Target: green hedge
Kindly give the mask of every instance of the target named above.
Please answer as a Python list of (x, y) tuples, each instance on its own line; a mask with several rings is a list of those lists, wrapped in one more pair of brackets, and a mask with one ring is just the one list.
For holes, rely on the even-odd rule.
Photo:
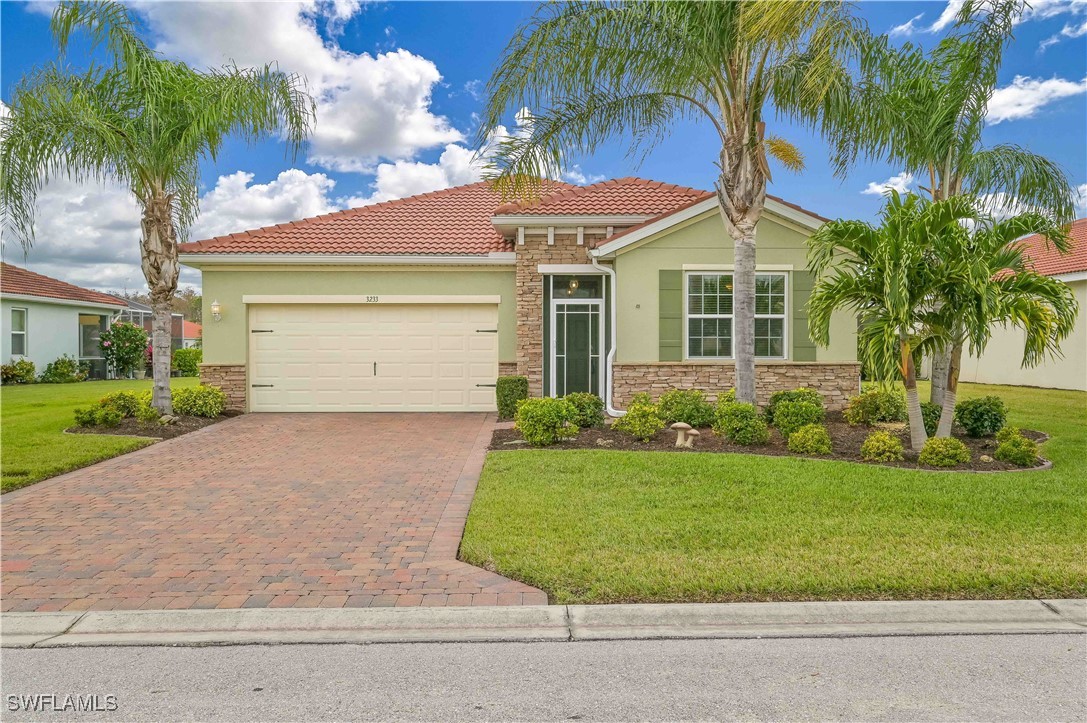
[(513, 419), (516, 415), (519, 402), (528, 398), (528, 380), (526, 376), (510, 375), (497, 378), (496, 389), (497, 406), (500, 419)]

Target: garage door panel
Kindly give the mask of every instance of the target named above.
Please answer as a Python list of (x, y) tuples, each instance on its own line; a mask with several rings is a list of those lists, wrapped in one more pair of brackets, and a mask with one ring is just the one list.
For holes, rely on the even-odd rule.
[(250, 334), (250, 383), (273, 385), (249, 389), (251, 411), (493, 411), (495, 404), (493, 386), (497, 373), (497, 334), (479, 331), (497, 328), (497, 306), (445, 304), (425, 305), (363, 305), (285, 304), (250, 306), (250, 329), (269, 329), (270, 333)]

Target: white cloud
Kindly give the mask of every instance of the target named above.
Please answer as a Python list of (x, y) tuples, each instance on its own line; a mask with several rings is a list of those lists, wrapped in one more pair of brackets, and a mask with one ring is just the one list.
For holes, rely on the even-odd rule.
[(196, 240), (329, 213), (339, 208), (329, 197), (336, 183), (321, 173), (308, 174), (298, 169), (290, 169), (280, 173), (275, 180), (262, 184), (251, 184), (255, 174), (241, 171), (219, 177), (214, 188), (203, 195), (200, 202), (201, 212), (189, 236)]
[(891, 36), (910, 35), (922, 29), (915, 24), (925, 15), (922, 13), (915, 16), (905, 23), (892, 27), (889, 33)]
[(575, 164), (561, 173), (561, 179), (570, 183), (577, 185), (588, 185), (605, 180), (608, 177), (604, 175), (585, 174), (579, 165)]
[(1016, 76), (1010, 85), (995, 90), (989, 103), (986, 117), (990, 123), (995, 124), (1008, 120), (1014, 120), (1032, 117), (1040, 108), (1055, 101), (1087, 92), (1087, 78), (1078, 82), (1054, 77), (1049, 79), (1033, 78), (1022, 76)]
[(480, 101), (484, 99), (485, 95), (485, 85), (484, 81), (478, 79), (474, 79), (464, 83), (464, 90), (475, 100)]
[(892, 28), (888, 33), (893, 36), (907, 36), (916, 33), (933, 33), (942, 31), (951, 26), (956, 20), (958, 15), (966, 0), (949, 0), (940, 15), (931, 25), (923, 26), (918, 24), (925, 13), (918, 14), (905, 23)]
[(1076, 190), (1076, 196), (1075, 207), (1079, 215), (1087, 214), (1087, 183), (1077, 185)]
[(167, 55), (203, 67), (235, 62), (242, 66), (255, 66), (276, 61), (283, 70), (304, 74), (317, 103), (317, 122), (310, 142), (309, 161), (332, 170), (370, 173), (382, 159), (409, 159), (422, 150), (463, 140), (463, 134), (430, 108), (432, 89), (442, 78), (434, 62), (404, 49), (374, 54), (345, 51), (334, 40), (325, 42), (317, 28), (319, 18), (336, 24), (336, 29), (360, 11), (361, 3), (350, 0), (333, 3), (304, 0), (300, 2), (222, 2), (178, 3), (142, 2), (135, 6), (148, 20), (157, 40), (156, 48)]
[(1087, 35), (1087, 19), (1077, 25), (1065, 24), (1060, 32), (1042, 41), (1039, 46), (1039, 52), (1043, 52), (1049, 47), (1056, 44), (1067, 38), (1073, 39)]
[[(1032, 0), (1021, 8), (1021, 13), (1015, 21), (1016, 24), (1030, 21), (1045, 20), (1065, 15), (1080, 15), (1087, 14), (1087, 0)], [(918, 24), (924, 13), (915, 16), (905, 23), (891, 28), (889, 35), (907, 36), (916, 33), (936, 33), (944, 31), (954, 24), (966, 0), (948, 0), (938, 18), (930, 25)], [(1041, 50), (1057, 41), (1052, 38), (1043, 42)], [(1079, 37), (1073, 35), (1064, 37)]]
[(902, 193), (906, 193), (913, 182), (914, 178), (913, 174), (907, 172), (903, 172), (889, 178), (883, 182), (870, 182), (866, 188), (861, 192), (862, 194), (883, 196), (892, 190)]

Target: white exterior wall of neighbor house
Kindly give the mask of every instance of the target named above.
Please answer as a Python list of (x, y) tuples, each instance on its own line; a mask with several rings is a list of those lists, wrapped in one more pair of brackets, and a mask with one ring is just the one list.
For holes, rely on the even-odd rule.
[(26, 335), (26, 353), (22, 358), (28, 359), (34, 363), (39, 374), (51, 362), (66, 354), (75, 358), (80, 357), (79, 314), (90, 314), (111, 316), (118, 310), (107, 307), (67, 305), (63, 303), (54, 303), (10, 298), (6, 297), (0, 300), (3, 333), (0, 345), (0, 359), (6, 364), (12, 357), (12, 332), (11, 334), (12, 308), (27, 309)]
[(1066, 281), (1075, 294), (1080, 308), (1075, 330), (1062, 345), (1063, 358), (1050, 358), (1041, 365), (1031, 368), (1021, 368), (1024, 340), (1023, 330), (1016, 328), (996, 329), (985, 351), (980, 358), (964, 355), (959, 381), (992, 384), (1029, 386), (1087, 391), (1087, 271), (1055, 277)]

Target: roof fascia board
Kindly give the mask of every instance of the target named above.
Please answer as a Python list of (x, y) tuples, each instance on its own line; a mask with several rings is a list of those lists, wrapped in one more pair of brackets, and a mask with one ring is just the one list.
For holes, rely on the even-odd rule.
[(1087, 270), (1067, 272), (1052, 275), (1052, 278), (1056, 279), (1065, 283), (1087, 280)]
[(103, 302), (92, 302), (24, 294), (17, 294), (5, 292), (0, 292), (0, 298), (7, 300), (47, 303), (69, 306), (75, 306), (87, 308), (110, 309), (120, 310), (127, 309), (127, 304), (119, 302), (115, 304)]
[(202, 253), (183, 253), (178, 256), (181, 263), (197, 267), (201, 266), (233, 264), (274, 265), (469, 265), (513, 265), (516, 261), (516, 254), (512, 252), (493, 252), (487, 255), (436, 255), (324, 254), (221, 253), (206, 252)]
[(696, 204), (632, 231), (613, 241), (606, 243), (591, 251), (592, 255), (599, 257), (609, 257), (630, 246), (686, 221), (712, 210), (717, 207), (717, 199), (713, 197)]

